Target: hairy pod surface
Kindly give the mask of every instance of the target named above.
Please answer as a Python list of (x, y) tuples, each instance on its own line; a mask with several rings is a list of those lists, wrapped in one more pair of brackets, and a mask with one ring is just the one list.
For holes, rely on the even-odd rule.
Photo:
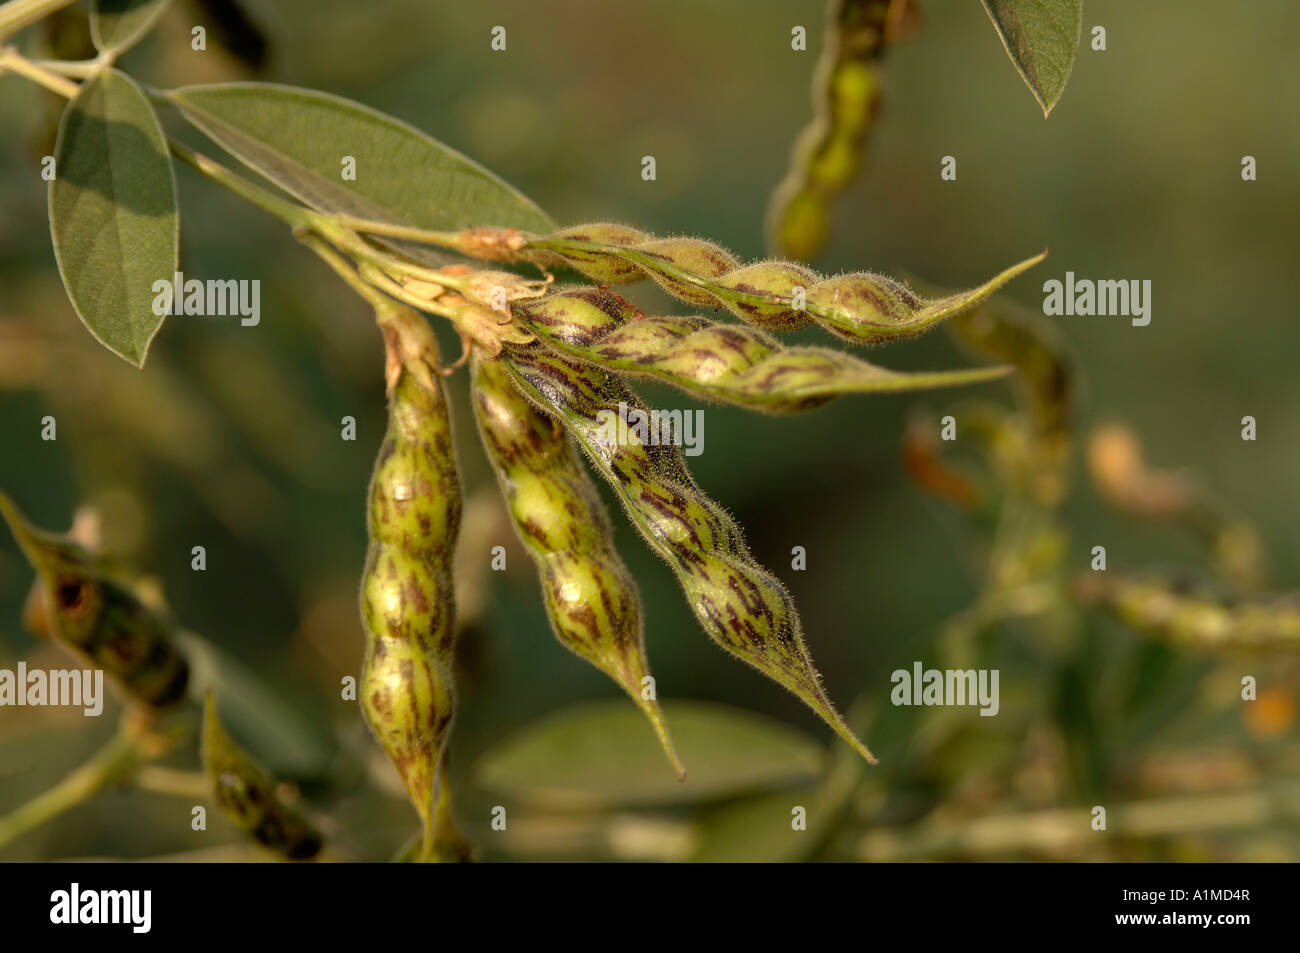
[(26, 557), (36, 571), (45, 604), (43, 619), (50, 633), (60, 645), (88, 663), (104, 670), (128, 699), (156, 709), (168, 706), (184, 697), (190, 674), (189, 664), (173, 638), (171, 621), (141, 601), (128, 584), (109, 573), (94, 556), (72, 539), (33, 527), (6, 496), (0, 493), (0, 509)]
[(526, 326), (562, 355), (627, 373), (659, 379), (705, 399), (718, 400), (772, 413), (796, 413), (818, 407), (841, 394), (891, 392), (974, 383), (1004, 376), (1010, 369), (994, 367), (942, 372), (894, 372), (827, 348), (786, 347), (758, 330), (744, 326), (711, 322), (699, 317), (643, 317), (620, 298), (600, 288), (570, 288), (515, 306), (516, 314)]
[[(768, 330), (792, 330), (814, 322), (836, 336), (856, 344), (869, 345), (916, 336), (986, 300), (998, 288), (1045, 258), (1045, 252), (1010, 267), (977, 288), (934, 299), (923, 298), (898, 281), (877, 274), (859, 273), (824, 278), (788, 262), (770, 261), (741, 266), (728, 252), (709, 242), (692, 238), (657, 239), (624, 226), (600, 223), (574, 227), (543, 237), (526, 236), (516, 256), (544, 267), (570, 266), (600, 283), (625, 283), (648, 277), (674, 296), (694, 304), (725, 307), (743, 321)], [(631, 241), (634, 231), (641, 240)]]
[(800, 623), (791, 597), (779, 581), (752, 559), (737, 524), (693, 482), (680, 448), (670, 444), (644, 445), (632, 439), (625, 444), (607, 440), (607, 416), (645, 412), (644, 405), (614, 377), (599, 368), (570, 363), (545, 349), (535, 346), (505, 349), (501, 358), (525, 396), (564, 424), (620, 498), (638, 530), (675, 573), (697, 618), (715, 642), (798, 695), (868, 761), (875, 759), (841, 719), (824, 692), (803, 641)]
[(769, 244), (788, 257), (809, 261), (823, 249), (829, 230), (830, 202), (850, 184), (860, 167), (866, 140), (879, 107), (881, 80), (879, 63), (895, 31), (890, 28), (910, 6), (910, 0), (830, 0), (825, 43), (812, 84), (815, 118), (796, 140), (789, 173), (774, 193), (768, 213)]
[(214, 802), (223, 815), (241, 830), (252, 836), (257, 842), (288, 859), (297, 861), (310, 860), (320, 852), (324, 842), (322, 834), (300, 811), (282, 801), (277, 793), (275, 779), (236, 744), (220, 724), (210, 690), (205, 699), (201, 744), (202, 764)]
[(436, 344), (422, 318), (405, 310), (397, 322), (385, 326), (390, 392), (388, 428), (376, 462), (368, 499), (369, 548), (361, 588), (361, 610), (367, 638), (360, 689), (361, 708), (371, 729), (398, 771), (423, 823), (425, 856), (431, 852), (440, 763), (453, 718), (454, 612), (453, 558), (461, 515), (461, 497), (448, 410), (437, 365)]
[(495, 471), (518, 535), (538, 567), (548, 615), (559, 642), (618, 682), (645, 713), (674, 768), (684, 776), (657, 700), (644, 694), (648, 668), (644, 647), (641, 605), (636, 584), (613, 547), (611, 526), (597, 490), (577, 461), (563, 427), (533, 407), (516, 388), (507, 369), (498, 361), (485, 361), (476, 355), (473, 365), (474, 408), (484, 446)]

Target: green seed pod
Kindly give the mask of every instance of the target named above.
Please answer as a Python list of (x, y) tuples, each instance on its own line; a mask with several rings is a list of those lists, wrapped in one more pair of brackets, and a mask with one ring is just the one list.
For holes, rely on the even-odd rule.
[(361, 608), (367, 639), (360, 689), (361, 706), (369, 726), (399, 772), (424, 827), (424, 857), (432, 852), (438, 771), (453, 716), (454, 614), (452, 561), (461, 517), (461, 499), (448, 412), (439, 371), (436, 342), (424, 321), (416, 313), (404, 309), (384, 321), (390, 389), (389, 426), (377, 460), (369, 492), (368, 524), (370, 543), (361, 589)]
[(302, 861), (314, 858), (323, 847), (323, 836), (301, 812), (280, 800), (275, 779), (234, 742), (220, 724), (210, 690), (206, 693), (201, 741), (201, 759), (214, 802), (223, 815), (241, 830), (251, 835), (257, 842), (290, 860)]
[(740, 262), (728, 252), (715, 244), (694, 238), (671, 238), (644, 241), (636, 247), (641, 254), (668, 264), (672, 268), (662, 270), (652, 267), (645, 269), (649, 277), (674, 297), (697, 305), (713, 305), (716, 296), (706, 287), (697, 287), (698, 279), (717, 279), (739, 267)]
[(816, 274), (798, 265), (781, 261), (764, 261), (737, 268), (721, 278), (718, 283), (729, 292), (735, 294), (735, 312), (751, 325), (772, 331), (796, 331), (812, 322), (806, 309), (795, 310), (788, 304), (793, 289), (810, 287), (821, 280)]
[(796, 141), (789, 173), (775, 191), (768, 212), (769, 244), (784, 256), (807, 261), (819, 254), (828, 236), (831, 201), (851, 183), (861, 164), (866, 140), (879, 107), (881, 84), (880, 62), (887, 46), (897, 38), (899, 21), (911, 12), (910, 0), (830, 0), (823, 53), (817, 67), (812, 87), (815, 118)]
[(1142, 633), (1177, 644), (1206, 649), (1237, 649), (1292, 652), (1300, 650), (1300, 592), (1269, 599), (1235, 600), (1191, 588), (1172, 579), (1139, 579), (1108, 572), (1087, 574), (1076, 581), (1075, 594), (1081, 601), (1104, 609), (1122, 623)]
[(172, 623), (140, 600), (129, 584), (113, 575), (103, 563), (70, 538), (32, 527), (8, 498), (0, 493), (0, 509), (24, 553), (36, 571), (45, 603), (44, 619), (53, 638), (80, 659), (103, 670), (130, 700), (156, 709), (168, 706), (183, 698), (189, 679), (189, 665), (172, 637)]
[[(939, 323), (978, 305), (1004, 284), (1045, 258), (1045, 252), (1008, 268), (976, 289), (926, 300), (895, 280), (866, 272), (823, 279), (789, 262), (771, 261), (739, 266), (729, 253), (712, 244), (694, 239), (656, 239), (644, 235), (641, 242), (632, 243), (625, 227), (597, 224), (540, 237), (502, 232), (492, 254), (506, 254), (541, 265), (568, 265), (600, 282), (629, 282), (648, 276), (673, 296), (694, 304), (725, 307), (743, 321), (771, 330), (793, 330), (814, 321), (831, 333), (853, 343), (867, 345), (917, 336)], [(580, 235), (599, 234), (608, 229), (621, 229), (619, 243), (606, 243)], [(490, 243), (471, 241), (462, 232), (460, 246), (468, 252)], [(609, 259), (616, 259), (636, 269), (610, 266)]]
[(643, 641), (641, 606), (635, 582), (612, 546), (611, 527), (595, 486), (581, 469), (561, 427), (533, 407), (512, 384), (509, 371), (498, 361), (483, 361), (476, 355), (473, 368), (474, 405), (484, 446), (495, 469), (518, 534), (538, 567), (549, 618), (559, 642), (615, 680), (647, 715), (673, 767), (684, 776), (657, 701), (643, 696), (648, 670)]
[(794, 692), (867, 760), (875, 760), (838, 715), (823, 690), (802, 639), (801, 626), (790, 595), (779, 581), (753, 560), (734, 521), (694, 483), (679, 447), (667, 444), (643, 445), (633, 438), (623, 443), (609, 438), (610, 425), (623, 414), (646, 413), (644, 405), (614, 377), (597, 367), (574, 365), (535, 345), (507, 348), (501, 357), (518, 387), (539, 408), (563, 422), (622, 501), (639, 532), (674, 571), (696, 616), (714, 642)]
[(1009, 368), (982, 368), (944, 372), (899, 373), (872, 365), (840, 352), (815, 348), (786, 348), (756, 329), (690, 317), (641, 317), (618, 297), (598, 288), (561, 289), (543, 298), (516, 305), (516, 315), (531, 330), (561, 355), (623, 372), (662, 380), (698, 396), (774, 413), (794, 413), (814, 408), (841, 394), (891, 392), (972, 383), (1004, 376)]
[(646, 235), (635, 228), (609, 223), (596, 223), (566, 228), (550, 236), (562, 241), (575, 243), (575, 247), (566, 254), (539, 252), (529, 258), (538, 264), (556, 267), (574, 267), (595, 281), (610, 284), (622, 284), (640, 280), (643, 276), (638, 266), (604, 250), (601, 246), (628, 246), (646, 241)]

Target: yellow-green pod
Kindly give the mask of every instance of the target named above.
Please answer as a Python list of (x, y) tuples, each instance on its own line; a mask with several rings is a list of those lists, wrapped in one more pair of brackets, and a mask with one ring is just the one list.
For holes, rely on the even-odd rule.
[(548, 614), (558, 641), (616, 681), (647, 715), (674, 769), (684, 775), (653, 691), (647, 691), (648, 665), (645, 655), (640, 600), (634, 580), (613, 547), (611, 526), (595, 486), (580, 467), (562, 426), (535, 409), (515, 387), (506, 368), (498, 361), (481, 360), (476, 354), (473, 370), (474, 407), (482, 439), (499, 481), (518, 535), (538, 567)]
[(59, 644), (89, 664), (102, 669), (129, 699), (155, 709), (169, 706), (183, 697), (189, 680), (189, 664), (172, 637), (172, 622), (143, 603), (127, 583), (113, 575), (103, 564), (72, 539), (31, 526), (7, 497), (0, 493), (0, 510), (27, 558), (36, 571), (45, 604), (44, 617), (51, 635)]
[(904, 18), (912, 14), (911, 0), (830, 0), (824, 46), (812, 85), (814, 119), (795, 140), (790, 171), (774, 192), (768, 212), (769, 245), (787, 257), (809, 261), (821, 251), (829, 234), (831, 202), (852, 182), (861, 164), (867, 138), (879, 107), (881, 91), (880, 61), (889, 43), (896, 39)]
[(822, 686), (802, 637), (802, 628), (790, 594), (778, 580), (753, 559), (734, 520), (701, 490), (689, 473), (680, 446), (620, 439), (610, 433), (616, 421), (634, 413), (648, 415), (648, 409), (614, 377), (598, 367), (570, 363), (539, 344), (505, 349), (502, 359), (519, 389), (530, 401), (562, 421), (624, 504), (634, 526), (675, 573), (689, 604), (705, 631), (717, 644), (795, 693), (867, 761), (876, 760), (834, 708)]
[(313, 859), (323, 847), (323, 835), (300, 811), (280, 800), (275, 779), (243, 750), (225, 731), (217, 715), (211, 690), (206, 693), (201, 742), (201, 755), (203, 767), (214, 803), (227, 819), (262, 845), (290, 860), (303, 861)]
[[(568, 265), (600, 283), (629, 283), (648, 277), (673, 296), (693, 304), (725, 308), (747, 323), (770, 330), (794, 330), (814, 321), (829, 332), (852, 343), (870, 345), (917, 336), (945, 320), (974, 308), (1007, 282), (1042, 260), (1046, 252), (1011, 266), (978, 287), (937, 298), (924, 298), (900, 281), (872, 273), (856, 273), (824, 278), (790, 262), (768, 261), (741, 265), (730, 253), (709, 242), (688, 238), (659, 239), (614, 225), (598, 223), (541, 236), (502, 232), (498, 243), (488, 243), (494, 253), (544, 266)], [(470, 242), (466, 231), (459, 246), (468, 252), (485, 243)], [(542, 299), (518, 300), (514, 307), (525, 307)], [(600, 237), (605, 234), (618, 236), (615, 242)]]
[(440, 763), (454, 713), (454, 590), (452, 565), (461, 516), (461, 496), (448, 413), (433, 335), (419, 315), (405, 309), (384, 320), (390, 390), (388, 429), (377, 459), (368, 497), (369, 550), (361, 587), (361, 610), (367, 638), (360, 688), (360, 703), (368, 724), (399, 773), (424, 827), (424, 857), (431, 855)]

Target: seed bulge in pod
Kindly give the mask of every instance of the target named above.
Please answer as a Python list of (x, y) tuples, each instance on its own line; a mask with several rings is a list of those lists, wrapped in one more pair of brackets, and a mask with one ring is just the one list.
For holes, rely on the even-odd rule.
[[(648, 241), (638, 246), (637, 251), (670, 264), (687, 274), (709, 279), (715, 279), (738, 267), (740, 262), (717, 245), (702, 240), (690, 238), (670, 238)], [(687, 302), (703, 305), (716, 305), (717, 300), (714, 294), (687, 280), (661, 273), (651, 265), (645, 265), (645, 269), (653, 280), (671, 294)]]
[[(763, 261), (735, 269), (719, 279), (719, 284), (731, 291), (744, 293), (747, 297), (741, 300), (723, 298), (729, 310), (754, 326), (773, 331), (791, 331), (807, 326), (811, 321), (804, 308), (794, 308), (791, 301), (796, 289), (802, 289), (805, 296), (810, 288), (820, 280), (816, 274), (793, 263), (778, 261)], [(751, 296), (758, 296), (766, 300), (756, 300)]]
[(631, 246), (645, 241), (649, 237), (635, 228), (611, 223), (594, 223), (569, 227), (532, 243), (532, 247), (543, 249), (543, 256), (532, 256), (539, 264), (564, 265), (575, 268), (595, 281), (610, 284), (621, 284), (639, 281), (643, 277), (641, 269), (636, 265), (604, 251), (575, 248), (567, 244), (562, 251), (552, 252), (547, 249), (547, 241), (552, 238), (562, 242), (589, 242), (620, 246)]

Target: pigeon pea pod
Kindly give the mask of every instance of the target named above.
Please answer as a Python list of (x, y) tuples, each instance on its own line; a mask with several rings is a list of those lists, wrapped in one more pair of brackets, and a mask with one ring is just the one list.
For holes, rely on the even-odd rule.
[(102, 562), (71, 538), (33, 527), (6, 496), (0, 493), (0, 510), (21, 548), (36, 571), (44, 604), (43, 618), (50, 633), (60, 645), (88, 663), (102, 669), (130, 700), (156, 710), (169, 706), (183, 698), (189, 681), (190, 666), (174, 639), (172, 622), (140, 599), (132, 587), (109, 571)]
[(1204, 649), (1233, 649), (1294, 652), (1300, 649), (1300, 592), (1270, 598), (1226, 599), (1216, 594), (1192, 590), (1172, 579), (1128, 577), (1106, 573), (1090, 573), (1076, 580), (1075, 595), (1082, 602), (1105, 610), (1123, 624), (1137, 631), (1175, 644)]
[(827, 239), (831, 201), (851, 183), (861, 163), (866, 140), (879, 107), (882, 82), (880, 63), (888, 44), (898, 36), (897, 24), (906, 16), (913, 15), (911, 0), (830, 0), (825, 45), (812, 87), (816, 116), (795, 144), (790, 171), (774, 194), (767, 218), (772, 245), (789, 257), (808, 261), (821, 250)]
[(454, 613), (452, 563), (460, 523), (461, 497), (447, 406), (439, 371), (436, 342), (422, 317), (404, 309), (386, 318), (383, 327), (387, 348), (390, 396), (388, 429), (376, 463), (369, 494), (368, 524), (370, 543), (361, 589), (361, 610), (367, 638), (360, 689), (361, 707), (374, 734), (397, 769), (424, 826), (423, 858), (431, 858), (435, 829), (435, 809), (439, 796), (439, 768), (453, 716)]
[(784, 347), (764, 333), (742, 325), (720, 324), (696, 317), (643, 317), (614, 294), (599, 288), (573, 288), (515, 305), (515, 315), (527, 328), (564, 356), (631, 374), (650, 377), (667, 382), (697, 396), (773, 413), (795, 413), (815, 408), (842, 394), (892, 392), (975, 383), (1004, 376), (1009, 369), (996, 367), (940, 372), (901, 373), (876, 366), (838, 351), (805, 347)]
[(648, 670), (643, 641), (641, 606), (636, 584), (614, 549), (611, 526), (596, 489), (579, 464), (562, 428), (536, 409), (519, 393), (500, 361), (486, 361), (476, 356), (473, 367), (474, 406), (482, 440), (500, 483), (517, 532), (539, 569), (548, 616), (559, 642), (613, 678), (644, 711), (675, 770), (684, 775), (657, 701), (644, 691)]
[(736, 523), (694, 483), (680, 448), (670, 444), (645, 445), (634, 439), (621, 442), (609, 438), (610, 423), (626, 413), (646, 412), (642, 403), (616, 379), (599, 368), (573, 364), (537, 346), (507, 348), (501, 357), (519, 388), (531, 402), (564, 424), (620, 498), (639, 532), (675, 573), (698, 620), (716, 643), (795, 693), (866, 759), (875, 760), (837, 713), (823, 689), (803, 641), (800, 623), (791, 597), (781, 583), (752, 558)]
[(529, 261), (542, 267), (572, 267), (598, 283), (619, 284), (650, 278), (672, 295), (693, 304), (724, 307), (745, 322), (770, 331), (795, 330), (814, 322), (841, 339), (866, 346), (916, 336), (986, 300), (993, 292), (1046, 257), (1044, 252), (1011, 266), (978, 287), (937, 298), (923, 298), (902, 282), (873, 273), (857, 273), (825, 278), (790, 262), (766, 261), (743, 265), (717, 245), (695, 238), (658, 239), (623, 225), (598, 223), (569, 227), (543, 237), (510, 230), (479, 228), (447, 236), (447, 245), (470, 255), (494, 260)]
[(214, 802), (223, 815), (241, 830), (249, 834), (260, 844), (290, 860), (310, 860), (319, 853), (323, 845), (323, 836), (302, 813), (278, 797), (276, 780), (246, 753), (227, 733), (218, 718), (210, 690), (205, 699), (201, 744), (201, 760)]

